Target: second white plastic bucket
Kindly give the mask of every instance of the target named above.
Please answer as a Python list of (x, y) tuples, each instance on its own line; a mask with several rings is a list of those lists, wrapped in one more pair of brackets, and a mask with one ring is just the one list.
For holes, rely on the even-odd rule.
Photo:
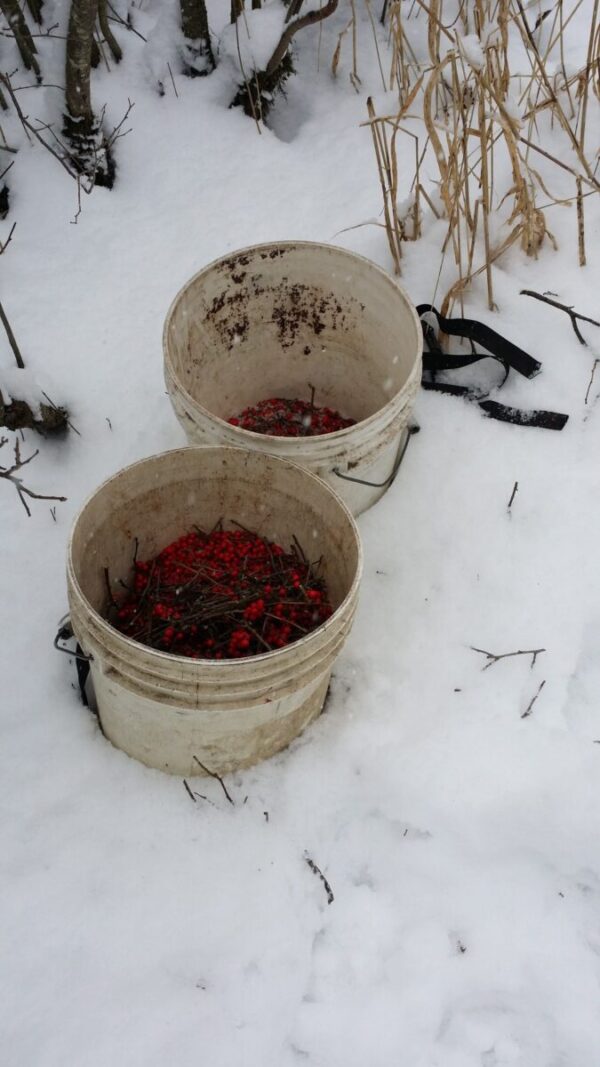
[[(193, 277), (177, 295), (168, 313), (164, 330), (165, 379), (172, 404), (191, 444), (222, 444), (262, 451), (292, 460), (328, 481), (356, 516), (376, 502), (390, 485), (404, 444), (413, 402), (421, 380), (422, 333), (415, 307), (397, 282), (368, 259), (333, 246), (302, 241), (252, 246), (215, 261)], [(235, 427), (227, 421), (247, 407), (272, 396), (309, 400), (314, 387), (316, 405), (333, 407), (357, 424), (329, 435), (295, 438), (266, 436)]]
[[(322, 709), (333, 664), (350, 630), (356, 609), (363, 555), (356, 526), (347, 508), (321, 480), (295, 465), (264, 454), (220, 447), (179, 449), (146, 459), (120, 471), (93, 494), (75, 520), (68, 551), (67, 580), (72, 629), (84, 652), (89, 656), (100, 721), (107, 737), (118, 747), (149, 766), (180, 775), (202, 774), (201, 764), (217, 775), (250, 765), (287, 746)], [(286, 647), (264, 654), (233, 660), (197, 660), (158, 651), (122, 635), (102, 617), (107, 603), (106, 574), (115, 590), (130, 576), (135, 537), (140, 559), (148, 559), (195, 524), (210, 530), (220, 518), (240, 523), (287, 548), (295, 535), (312, 561), (323, 557), (323, 571), (334, 612), (318, 629)]]

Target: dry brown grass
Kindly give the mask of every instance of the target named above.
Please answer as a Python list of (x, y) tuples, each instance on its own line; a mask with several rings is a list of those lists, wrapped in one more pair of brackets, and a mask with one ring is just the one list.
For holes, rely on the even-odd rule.
[[(391, 58), (388, 88), (398, 91), (398, 109), (395, 115), (377, 115), (371, 99), (367, 104), (383, 201), (384, 220), (395, 271), (400, 274), (403, 242), (420, 237), (423, 203), (448, 224), (440, 252), (453, 255), (456, 276), (441, 303), (445, 314), (462, 295), (474, 277), (485, 274), (489, 308), (494, 308), (492, 264), (510, 247), (518, 243), (525, 254), (536, 257), (544, 244), (557, 245), (547, 225), (546, 211), (556, 203), (575, 202), (579, 263), (585, 265), (585, 196), (599, 193), (600, 185), (589, 152), (588, 120), (592, 93), (600, 99), (600, 0), (592, 0), (585, 65), (568, 77), (564, 57), (564, 34), (583, 0), (575, 0), (567, 13), (563, 0), (556, 0), (544, 16), (546, 46), (542, 48), (538, 25), (532, 25), (522, 0), (463, 0), (453, 24), (444, 17), (444, 0), (413, 0), (412, 6), (393, 0), (386, 11)], [(573, 176), (573, 197), (556, 198), (534, 164), (540, 157)], [(410, 19), (426, 19), (428, 59), (419, 61), (411, 42)], [(548, 152), (543, 142), (548, 113), (555, 129), (562, 131), (564, 145), (559, 158)], [(435, 196), (421, 181), (422, 162), (426, 150), (437, 171)], [(528, 68), (511, 72), (510, 37), (520, 39)], [(512, 180), (508, 188), (496, 188), (499, 160), (509, 163)], [(427, 142), (421, 146), (409, 122), (412, 117), (424, 120)], [(409, 184), (410, 202), (400, 215), (398, 193)], [(477, 47), (462, 45), (464, 34), (476, 35)], [(490, 233), (499, 231), (502, 223), (506, 233), (494, 244)], [(514, 101), (520, 101), (517, 118)], [(406, 141), (412, 137), (415, 150)]]

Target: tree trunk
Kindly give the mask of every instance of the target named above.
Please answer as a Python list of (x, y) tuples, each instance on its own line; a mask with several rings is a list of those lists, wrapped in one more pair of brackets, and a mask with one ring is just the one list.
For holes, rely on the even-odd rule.
[(94, 26), (97, 14), (98, 0), (71, 0), (66, 51), (66, 79), (65, 98), (67, 118), (76, 125), (78, 133), (91, 133), (96, 125), (91, 102), (90, 75)]
[(105, 41), (108, 45), (116, 64), (122, 60), (122, 49), (113, 34), (108, 21), (107, 4), (107, 0), (99, 0), (98, 7), (98, 18), (100, 29)]
[(27, 0), (27, 5), (34, 20), (38, 25), (42, 25), (42, 10), (43, 0)]
[(114, 175), (114, 168), (101, 130), (92, 108), (90, 80), (94, 28), (98, 9), (98, 0), (71, 0), (66, 50), (64, 133), (69, 142), (73, 162), (84, 175), (93, 178), (95, 184), (112, 187)]
[(232, 24), (236, 22), (238, 17), (244, 9), (245, 0), (231, 0), (230, 16), (230, 20)]
[(295, 18), (300, 12), (302, 6), (303, 0), (290, 0), (286, 17), (286, 22), (290, 22), (292, 18)]
[(191, 76), (202, 76), (211, 73), (216, 66), (212, 48), (205, 0), (180, 0), (182, 32), (186, 41), (184, 52), (185, 73)]
[[(240, 106), (248, 116), (253, 118), (257, 121), (266, 119), (275, 95), (284, 90), (285, 83), (294, 70), (290, 49), (293, 38), (301, 29), (311, 26), (329, 17), (336, 11), (339, 0), (324, 0), (322, 6), (290, 20), (290, 16), (299, 11), (302, 5), (302, 0), (290, 0), (285, 28), (264, 70), (248, 72), (247, 79), (244, 84), (240, 85), (230, 107)], [(241, 0), (231, 0), (233, 4)]]
[(0, 9), (4, 15), (13, 34), (22, 60), (27, 70), (33, 70), (36, 75), (38, 81), (41, 81), (41, 74), (39, 65), (36, 58), (36, 47), (26, 22), (18, 0), (0, 0)]
[[(329, 0), (319, 9), (315, 9), (300, 17), (296, 18), (293, 22), (286, 19), (287, 26), (266, 67), (266, 74), (273, 75), (286, 55), (293, 38), (299, 30), (324, 20), (336, 11), (339, 0)], [(296, 10), (296, 4), (293, 9)]]

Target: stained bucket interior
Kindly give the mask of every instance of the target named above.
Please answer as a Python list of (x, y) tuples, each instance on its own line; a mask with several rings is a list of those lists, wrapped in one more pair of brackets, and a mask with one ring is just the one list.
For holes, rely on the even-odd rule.
[(374, 414), (404, 387), (414, 369), (420, 347), (419, 326), (413, 307), (393, 280), (369, 261), (335, 247), (306, 243), (252, 247), (216, 262), (195, 276), (176, 298), (165, 326), (165, 346), (172, 373), (194, 401), (225, 421), (245, 408), (273, 395), (309, 400), (314, 386), (316, 405), (329, 405), (358, 422)]
[(71, 546), (71, 558), (75, 580), (91, 609), (104, 616), (108, 601), (105, 567), (113, 590), (120, 579), (126, 583), (131, 573), (136, 540), (138, 559), (149, 559), (182, 533), (192, 531), (194, 524), (208, 531), (222, 518), (226, 527), (233, 520), (288, 549), (295, 534), (311, 562), (323, 557), (323, 572), (334, 609), (343, 602), (357, 579), (360, 562), (360, 548), (352, 518), (338, 499), (319, 479), (294, 465), (261, 453), (219, 447), (202, 449), (187, 448), (165, 453), (134, 464), (105, 483), (84, 506), (75, 524)]

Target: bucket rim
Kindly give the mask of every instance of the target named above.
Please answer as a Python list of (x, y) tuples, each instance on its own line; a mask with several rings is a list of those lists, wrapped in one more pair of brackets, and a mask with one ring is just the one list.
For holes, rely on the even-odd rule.
[[(304, 648), (313, 643), (337, 622), (342, 614), (347, 612), (349, 604), (357, 598), (364, 567), (364, 554), (361, 536), (354, 516), (340, 495), (325, 481), (304, 467), (285, 458), (268, 453), (222, 445), (197, 446), (189, 445), (174, 449), (168, 449), (137, 460), (104, 479), (86, 498), (73, 518), (67, 544), (67, 575), (68, 581), (93, 622), (94, 626), (127, 649), (136, 650), (141, 649), (159, 663), (164, 662), (188, 665), (198, 664), (211, 670), (220, 668), (241, 669), (257, 662), (266, 663), (293, 654), (300, 646)], [(317, 483), (324, 492), (332, 497), (348, 521), (353, 535), (357, 554), (356, 569), (350, 586), (344, 598), (329, 618), (311, 632), (281, 648), (250, 656), (227, 658), (220, 660), (182, 656), (158, 650), (125, 636), (113, 626), (93, 607), (81, 588), (76, 572), (73, 559), (73, 542), (76, 530), (86, 510), (99, 493), (128, 472), (169, 455), (206, 452), (235, 454), (252, 457), (253, 462), (273, 463), (297, 470), (303, 477)]]
[(258, 444), (268, 439), (282, 443), (298, 439), (280, 435), (263, 434), (237, 427), (214, 413), (192, 396), (175, 371), (169, 350), (168, 333), (171, 321), (184, 292), (200, 278), (228, 260), (258, 251), (277, 248), (289, 250), (297, 247), (338, 253), (353, 260), (359, 260), (381, 276), (403, 299), (414, 325), (417, 343), (414, 363), (404, 383), (383, 406), (370, 415), (351, 426), (326, 434), (315, 434), (300, 439), (305, 445), (318, 444), (329, 441), (333, 444), (341, 443), (359, 428), (369, 427), (379, 421), (385, 421), (388, 413), (392, 418), (396, 415), (395, 406), (398, 396), (413, 385), (415, 378), (420, 381), (422, 370), (423, 336), (419, 317), (415, 305), (404, 287), (387, 271), (366, 256), (333, 244), (301, 240), (263, 242), (246, 246), (215, 258), (195, 273), (182, 285), (169, 305), (164, 322), (162, 336), (164, 366), (173, 379), (180, 393), (205, 416), (231, 431), (232, 435), (241, 439), (239, 447), (243, 449), (243, 441), (249, 439)]

